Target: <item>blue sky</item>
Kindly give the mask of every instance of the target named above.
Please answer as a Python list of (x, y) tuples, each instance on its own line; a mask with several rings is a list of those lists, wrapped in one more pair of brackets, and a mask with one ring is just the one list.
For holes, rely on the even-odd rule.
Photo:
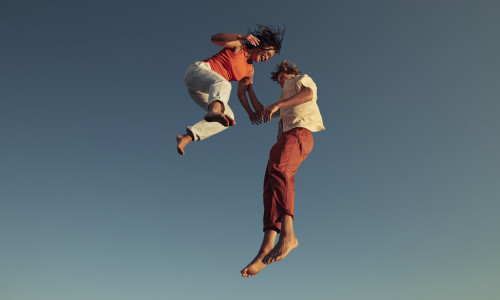
[[(497, 299), (500, 264), (499, 214), (500, 176), (500, 78), (499, 1), (255, 1), (242, 4), (226, 1), (184, 1), (173, 4), (162, 1), (0, 1), (0, 239), (0, 298), (8, 300), (111, 299), (241, 299), (444, 300)], [(190, 144), (183, 158), (175, 151), (175, 137), (205, 114), (188, 96), (182, 79), (189, 63), (210, 57), (219, 50), (209, 39), (217, 32), (244, 33), (258, 23), (287, 26), (282, 52), (268, 62), (255, 65), (254, 89), (262, 104), (276, 102), (281, 88), (269, 80), (269, 73), (282, 58), (292, 60), (318, 84), (318, 102), (327, 130), (315, 134), (315, 147), (296, 175), (295, 229), (301, 245), (284, 260), (265, 268), (257, 277), (241, 278), (239, 271), (256, 255), (262, 237), (262, 184), (268, 153), (276, 138), (277, 122), (255, 126), (250, 123), (233, 90), (230, 104), (236, 116), (237, 126), (204, 141)]]

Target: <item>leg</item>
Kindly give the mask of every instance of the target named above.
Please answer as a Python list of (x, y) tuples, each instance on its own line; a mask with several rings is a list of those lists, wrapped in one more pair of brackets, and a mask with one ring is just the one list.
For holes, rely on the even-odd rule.
[(260, 249), (256, 257), (253, 259), (251, 263), (246, 266), (241, 272), (243, 277), (250, 277), (255, 275), (259, 273), (265, 266), (265, 265), (262, 261), (267, 254), (273, 249), (276, 236), (277, 232), (273, 230), (265, 230), (264, 237)]
[(236, 124), (234, 120), (234, 115), (227, 103), (229, 99), (231, 88), (231, 84), (221, 76), (210, 69), (208, 63), (197, 62), (188, 67), (184, 80), (189, 94), (194, 102), (206, 111), (212, 111), (220, 114), (224, 112), (224, 118), (228, 125), (223, 124), (220, 122), (209, 122), (203, 120), (191, 126), (187, 126), (187, 134), (179, 135), (176, 137), (177, 141), (177, 150), (179, 154), (184, 155), (184, 149), (186, 145), (193, 141), (198, 141), (207, 138), (224, 130), (231, 126)]
[(298, 241), (294, 233), (293, 227), (294, 209), (295, 183), (294, 176), (299, 166), (311, 151), (313, 146), (312, 135), (308, 129), (297, 128), (283, 133), (278, 141), (271, 150), (266, 175), (264, 187), (264, 228), (274, 228), (281, 230), (279, 240), (275, 247), (264, 258), (262, 263), (269, 264), (281, 260), (289, 254), (291, 250), (295, 249), (298, 245)]
[(281, 219), (281, 229), (280, 236), (278, 242), (274, 248), (263, 258), (262, 263), (269, 264), (281, 260), (287, 256), (290, 252), (298, 246), (298, 241), (294, 233), (293, 226), (293, 218), (289, 215), (283, 215)]
[(223, 113), (224, 111), (224, 105), (225, 104), (220, 101), (216, 100), (210, 103), (208, 107), (208, 113), (205, 115), (204, 120), (208, 122), (218, 122), (224, 126), (229, 127), (227, 126), (232, 126), (236, 125), (236, 123), (232, 117), (228, 115)]
[(180, 155), (184, 155), (184, 149), (187, 145), (188, 144), (194, 140), (194, 139), (191, 133), (189, 132), (183, 135), (178, 135), (176, 139), (177, 139), (177, 150)]
[[(229, 128), (225, 126), (218, 122), (207, 122), (206, 120), (202, 120), (197, 123), (191, 126), (187, 126), (187, 132), (191, 133), (194, 141), (200, 141), (212, 136), (225, 130)], [(229, 106), (225, 104), (225, 110), (224, 114), (228, 116), (234, 121), (234, 114)]]

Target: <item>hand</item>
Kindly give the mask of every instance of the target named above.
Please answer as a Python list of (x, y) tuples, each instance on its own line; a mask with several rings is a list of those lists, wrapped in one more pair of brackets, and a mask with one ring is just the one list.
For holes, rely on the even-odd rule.
[(272, 116), (279, 108), (276, 104), (272, 104), (270, 105), (265, 107), (265, 108), (262, 114), (262, 120), (266, 123), (270, 121)]
[(253, 46), (258, 46), (260, 42), (260, 40), (258, 38), (251, 34), (247, 34), (249, 35), (244, 35), (242, 39), (242, 40), (250, 42)]
[(257, 125), (261, 124), (262, 121), (260, 116), (257, 113), (253, 112), (249, 114), (249, 118), (251, 122), (253, 125)]

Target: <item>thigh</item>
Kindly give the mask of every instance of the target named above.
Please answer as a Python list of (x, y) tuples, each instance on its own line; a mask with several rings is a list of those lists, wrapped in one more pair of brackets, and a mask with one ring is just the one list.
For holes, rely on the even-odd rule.
[(193, 90), (188, 88), (188, 92), (193, 101), (203, 109), (206, 111), (208, 110), (208, 101), (209, 97), (208, 93), (200, 92), (202, 91)]
[(282, 134), (280, 138), (271, 150), (269, 161), (273, 168), (288, 172), (295, 172), (300, 165), (311, 151), (313, 146), (312, 135), (309, 131), (305, 132), (293, 129)]
[(289, 134), (284, 133), (272, 148), (270, 152), (269, 162), (271, 167), (283, 171), (291, 171), (294, 169), (293, 162), (293, 157), (297, 155), (300, 150), (298, 140), (296, 136)]
[(188, 90), (193, 90), (201, 92), (208, 94), (212, 85), (217, 85), (226, 82), (225, 78), (220, 75), (214, 71), (210, 69), (208, 63), (202, 62), (197, 62), (190, 65), (187, 70), (184, 79), (185, 84)]
[(208, 63), (200, 62), (196, 62), (189, 66), (184, 78), (185, 84), (192, 99), (201, 107), (206, 111), (208, 108), (208, 103), (215, 100), (220, 100), (226, 104), (228, 102), (231, 90), (231, 84), (223, 77), (209, 68)]

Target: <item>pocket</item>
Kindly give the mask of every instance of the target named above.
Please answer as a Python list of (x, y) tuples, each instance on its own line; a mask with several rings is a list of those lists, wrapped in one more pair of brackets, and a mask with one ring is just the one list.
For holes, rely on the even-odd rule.
[(313, 137), (310, 131), (306, 130), (308, 131), (303, 131), (299, 138), (300, 147), (301, 155), (305, 157), (312, 151), (314, 143), (313, 138)]

